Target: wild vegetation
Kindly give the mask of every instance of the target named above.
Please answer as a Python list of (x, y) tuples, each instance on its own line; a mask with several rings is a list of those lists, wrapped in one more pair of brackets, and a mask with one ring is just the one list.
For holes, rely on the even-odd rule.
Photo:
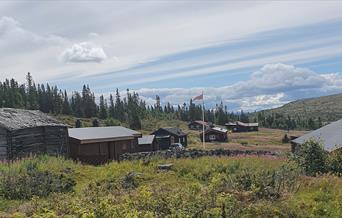
[[(114, 162), (101, 166), (82, 165), (60, 157), (39, 156), (18, 161), (11, 164), (0, 164), (1, 179), (0, 184), (0, 217), (12, 216), (19, 217), (342, 217), (342, 182), (331, 166), (322, 171), (317, 164), (322, 160), (307, 162), (303, 165), (302, 160), (271, 157), (267, 156), (231, 157), (211, 157), (172, 159), (167, 160), (156, 158), (145, 161), (126, 161), (118, 163)], [(326, 163), (338, 163), (341, 168), (341, 152), (333, 156), (327, 155)], [(312, 158), (314, 144), (307, 144), (302, 152), (307, 155), (303, 159)], [(171, 170), (158, 170), (158, 164), (173, 163)], [(29, 178), (26, 182), (18, 183), (22, 177)], [(38, 179), (45, 182), (35, 185)], [(16, 194), (18, 189), (22, 195)], [(312, 175), (316, 177), (303, 176)]]

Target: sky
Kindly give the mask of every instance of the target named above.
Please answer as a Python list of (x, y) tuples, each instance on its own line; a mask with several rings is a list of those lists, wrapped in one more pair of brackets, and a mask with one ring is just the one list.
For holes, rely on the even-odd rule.
[(69, 91), (81, 89), (83, 84), (88, 84), (97, 95), (103, 94), (107, 96), (118, 88), (123, 92), (128, 88), (137, 92), (149, 104), (154, 104), (156, 95), (160, 95), (162, 103), (181, 104), (204, 92), (206, 107), (212, 107), (222, 101), (231, 110), (240, 110), (251, 111), (277, 107), (294, 100), (333, 94), (342, 92), (342, 1), (311, 1), (307, 0), (295, 1), (162, 1), (31, 1), (0, 1), (0, 80), (12, 77), (24, 83), (26, 73), (30, 71), (36, 82), (54, 84)]

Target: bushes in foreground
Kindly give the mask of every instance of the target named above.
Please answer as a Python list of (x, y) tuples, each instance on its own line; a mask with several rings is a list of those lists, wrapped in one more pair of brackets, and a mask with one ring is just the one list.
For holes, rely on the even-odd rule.
[(300, 146), (298, 150), (294, 156), (293, 155), (293, 160), (303, 169), (306, 175), (313, 176), (317, 174), (327, 173), (331, 173), (339, 175), (342, 174), (342, 150), (339, 149), (330, 153), (324, 150), (321, 143), (313, 140), (309, 140)]
[(0, 170), (0, 196), (6, 199), (16, 199), (21, 200), (26, 199), (30, 199), (34, 196), (45, 197), (51, 193), (58, 192), (68, 192), (72, 191), (76, 183), (73, 179), (66, 177), (63, 173), (57, 174), (47, 171), (40, 171), (34, 163), (29, 162), (29, 164), (23, 169), (18, 170), (10, 167), (5, 170)]

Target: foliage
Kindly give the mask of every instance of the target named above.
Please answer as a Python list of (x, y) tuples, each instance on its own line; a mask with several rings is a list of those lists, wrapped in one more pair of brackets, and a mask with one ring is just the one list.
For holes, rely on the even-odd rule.
[(0, 171), (1, 178), (0, 179), (0, 196), (2, 196), (6, 199), (30, 199), (34, 196), (47, 197), (50, 193), (57, 192), (68, 192), (72, 191), (75, 185), (75, 181), (72, 179), (67, 177), (63, 174), (55, 174), (48, 171), (38, 171), (36, 164), (27, 164), (26, 169), (18, 171), (14, 170), (10, 167), (6, 170)]
[(300, 145), (299, 148), (294, 157), (294, 159), (307, 175), (312, 176), (316, 175), (318, 173), (323, 173), (327, 172), (327, 163), (328, 153), (324, 150), (322, 145), (318, 142), (313, 140), (310, 140)]
[[(23, 160), (15, 162), (11, 166), (15, 171), (23, 173), (31, 166), (42, 173), (48, 169), (53, 174), (63, 173), (69, 178), (77, 181), (73, 192), (54, 192), (45, 197), (36, 196), (26, 200), (18, 201), (8, 200), (0, 196), (0, 206), (3, 201), (4, 216), (31, 217), (311, 217), (325, 216), (334, 217), (340, 217), (340, 212), (335, 211), (341, 208), (342, 185), (340, 180), (330, 177), (315, 178), (315, 180), (301, 177), (296, 165), (284, 160), (267, 157), (241, 157), (229, 158), (209, 157), (167, 160), (174, 165), (172, 170), (160, 172), (156, 167), (160, 164), (166, 164), (164, 159), (151, 159), (148, 165), (141, 161), (124, 162), (118, 163), (114, 162), (103, 166), (93, 166), (83, 165), (59, 158), (43, 156)], [(0, 170), (4, 171), (8, 166), (0, 163)]]

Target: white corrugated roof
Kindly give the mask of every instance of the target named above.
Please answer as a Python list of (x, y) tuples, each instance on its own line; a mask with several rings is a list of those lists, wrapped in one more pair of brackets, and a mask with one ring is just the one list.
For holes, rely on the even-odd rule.
[(324, 147), (324, 149), (330, 152), (337, 149), (342, 147), (342, 119), (335, 122), (333, 122), (323, 127), (304, 135), (294, 140), (293, 141), (293, 142), (298, 144), (302, 144), (311, 139), (314, 140), (321, 142)]

